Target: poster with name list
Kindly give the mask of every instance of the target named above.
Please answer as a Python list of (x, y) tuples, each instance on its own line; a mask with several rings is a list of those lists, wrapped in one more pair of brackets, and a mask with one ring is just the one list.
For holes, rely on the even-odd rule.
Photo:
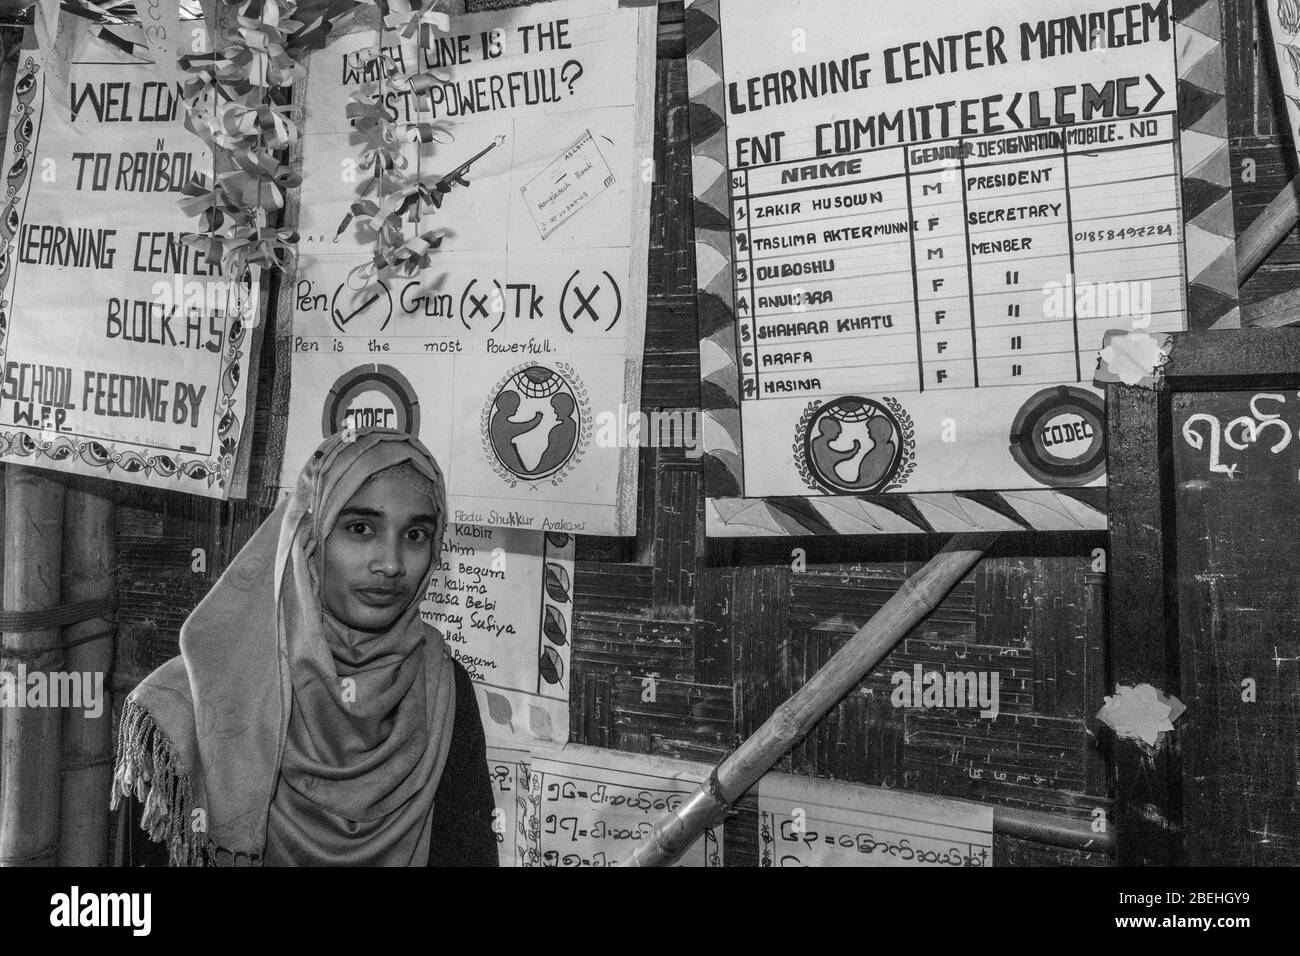
[(199, 138), (186, 130), (178, 85), (154, 65), (91, 36), (85, 20), (65, 17), (56, 50), (20, 50), (9, 116), (0, 230), (0, 458), (15, 463), (217, 498), (243, 495), (245, 477), (236, 466), (249, 424), (249, 361), (259, 309), (258, 281), (233, 281), (182, 238), (199, 224), (176, 205), (193, 174), (210, 172), (211, 158)]
[(446, 81), (383, 95), (396, 123), (424, 123), (432, 138), (405, 143), (401, 182), (446, 185), (438, 205), (409, 226), (411, 236), (439, 235), (429, 266), (409, 275), (391, 266), (367, 276), (376, 238), (362, 215), (338, 232), (353, 203), (364, 196), (375, 171), (349, 110), (354, 92), (381, 77), (363, 58), (381, 39), (373, 25), (336, 38), (308, 59), (304, 96), (303, 177), (296, 218), (300, 238), (297, 271), (282, 302), (292, 314), (290, 337), (282, 341), (291, 361), (291, 395), (281, 488), (292, 487), (292, 468), (326, 435), (355, 425), (399, 428), (417, 435), (445, 469), (453, 522), (546, 532), (626, 535), (634, 533), (637, 447), (609, 440), (604, 420), (639, 405), (646, 297), (656, 11), (603, 0), (564, 0), (451, 18), (449, 33), (433, 30), (428, 45), (392, 45), (396, 75), (436, 72)]
[(474, 683), (485, 732), (490, 740), (527, 746), (536, 743), (562, 744), (568, 740), (571, 641), (574, 603), (573, 584), (575, 539), (572, 535), (450, 524), (444, 536), (441, 559), (421, 609), (422, 619), (439, 630), (453, 656), (463, 665)]
[(1218, 3), (1143, 2), (1109, 6), (1089, 0), (923, 0), (903, 6), (884, 0), (803, 0), (777, 5), (697, 0), (687, 10), (708, 533), (719, 536), (1105, 528), (1105, 394), (1094, 381), (1099, 361), (1117, 351), (1154, 368), (1164, 331), (1239, 327)]

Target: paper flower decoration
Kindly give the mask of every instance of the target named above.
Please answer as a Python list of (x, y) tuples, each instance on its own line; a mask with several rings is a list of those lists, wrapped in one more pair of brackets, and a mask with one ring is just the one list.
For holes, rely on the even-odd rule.
[(1103, 367), (1127, 385), (1152, 385), (1159, 369), (1166, 361), (1167, 355), (1159, 340), (1145, 332), (1138, 331), (1114, 336), (1100, 352), (1100, 357)]
[(1150, 684), (1142, 684), (1134, 687), (1117, 684), (1115, 696), (1105, 696), (1105, 703), (1095, 717), (1111, 727), (1120, 738), (1138, 739), (1150, 747), (1157, 745), (1160, 733), (1173, 731), (1173, 722), (1187, 709), (1177, 698), (1163, 694)]

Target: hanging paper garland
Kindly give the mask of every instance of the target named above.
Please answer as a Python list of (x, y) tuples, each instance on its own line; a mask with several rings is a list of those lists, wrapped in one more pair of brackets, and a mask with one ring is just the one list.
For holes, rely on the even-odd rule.
[[(364, 139), (358, 167), (371, 173), (337, 229), (340, 236), (355, 219), (364, 233), (373, 233), (375, 250), (370, 261), (355, 269), (367, 283), (389, 268), (410, 275), (429, 266), (444, 237), (435, 230), (420, 231), (418, 225), (429, 211), (437, 210), (453, 185), (469, 185), (465, 175), (474, 161), (504, 140), (499, 135), (492, 145), (466, 163), (430, 184), (405, 174), (408, 164), (402, 149), (409, 143), (451, 142), (448, 128), (428, 121), (397, 122), (397, 113), (385, 106), (389, 94), (410, 94), (418, 108), (432, 112), (428, 94), (436, 85), (451, 82), (446, 74), (434, 71), (406, 75), (399, 72), (395, 58), (387, 50), (396, 45), (413, 53), (402, 57), (407, 62), (418, 63), (414, 50), (432, 48), (438, 32), (450, 33), (450, 16), (432, 7), (412, 9), (405, 0), (379, 0), (382, 17), (378, 45), (358, 51), (357, 57), (364, 74), (377, 75), (379, 79), (362, 85), (352, 95), (346, 109), (348, 119)], [(408, 237), (405, 223), (417, 224), (416, 234)], [(384, 44), (386, 34), (397, 38), (398, 44)]]
[[(200, 231), (187, 235), (186, 241), (200, 250), (210, 265), (221, 264), (224, 274), (239, 277), (249, 268), (284, 269), (296, 250), (297, 232), (267, 225), (284, 205), (286, 191), (300, 184), (300, 176), (289, 165), (288, 152), (299, 136), (300, 107), (287, 105), (292, 85), (305, 74), (298, 57), (324, 44), (332, 21), (356, 3), (324, 3), (314, 0), (217, 0), (218, 8), (209, 11), (208, 26), (215, 47), (209, 52), (181, 57), (181, 67), (190, 76), (181, 89), (186, 109), (185, 125), (207, 145), (213, 155), (213, 176), (197, 175), (185, 189), (180, 208), (200, 219)], [(220, 7), (237, 8), (234, 30), (219, 31)]]

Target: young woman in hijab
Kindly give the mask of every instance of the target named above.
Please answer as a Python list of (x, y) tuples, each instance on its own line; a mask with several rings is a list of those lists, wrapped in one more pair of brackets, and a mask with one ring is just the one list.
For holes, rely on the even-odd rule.
[(418, 608), (438, 564), (447, 513), (443, 474), (422, 443), (403, 432), (374, 429), (327, 439), (304, 468), (294, 491), (261, 526), (182, 627), (179, 656), (155, 670), (123, 702), (112, 805), (130, 796), (142, 829), (165, 846), (172, 865), (496, 865), (497, 853), (484, 735), (471, 681), (434, 628), (422, 622)]

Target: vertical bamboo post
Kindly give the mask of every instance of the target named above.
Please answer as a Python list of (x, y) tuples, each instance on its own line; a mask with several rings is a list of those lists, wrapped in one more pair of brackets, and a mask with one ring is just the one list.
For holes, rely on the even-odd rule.
[[(16, 82), (19, 50), (19, 43), (6, 43), (0, 38), (0, 150), (7, 144), (13, 91)], [(3, 713), (0, 711), (0, 793), (3, 789), (5, 752), (3, 736)], [(0, 464), (0, 520), (5, 515), (4, 504), (4, 466)], [(3, 533), (0, 533), (0, 576), (4, 567)], [(7, 666), (0, 652), (0, 668)]]
[[(63, 770), (58, 864), (62, 866), (103, 866), (107, 864), (109, 823), (106, 797), (111, 785), (113, 746), (111, 734), (112, 716), (109, 673), (114, 653), (113, 626), (107, 617), (96, 617), (63, 628), (65, 670), (71, 675), (79, 675), (84, 705), (68, 708), (63, 715), (62, 738)], [(64, 506), (62, 597), (65, 604), (108, 597), (114, 589), (113, 564), (114, 549), (113, 500), (88, 491), (68, 490)]]
[(665, 866), (674, 863), (707, 828), (719, 824), (729, 808), (790, 748), (906, 636), (912, 628), (932, 612), (955, 585), (975, 566), (997, 535), (955, 534), (933, 559), (907, 581), (807, 683), (777, 709), (741, 746), (718, 765), (708, 780), (674, 811), (659, 819), (649, 837), (634, 848), (621, 863), (634, 866)]
[[(3, 724), (3, 710), (0, 710), (0, 792), (3, 792), (5, 756), (6, 750), (4, 743)], [(0, 522), (4, 521), (6, 494), (5, 477), (8, 469), (6, 465), (0, 462)], [(4, 558), (6, 552), (5, 545), (5, 536), (0, 526), (0, 596), (3, 592), (3, 578), (6, 565)], [(8, 662), (3, 657), (3, 643), (0, 639), (0, 680), (4, 679), (3, 674)], [(0, 67), (1, 74), (4, 67)], [(4, 76), (0, 76), (2, 82)]]
[[(54, 674), (62, 665), (61, 629), (55, 627), (4, 634), (4, 667), (15, 678), (11, 686), (17, 700), (3, 711), (3, 785), (0, 789), (0, 866), (55, 865), (57, 855), (61, 784), (60, 709), (52, 706), (29, 707), (27, 675)], [(59, 605), (64, 485), (39, 471), (10, 464), (5, 469), (6, 494), (4, 522), (5, 562), (3, 581), (3, 607), (10, 611), (51, 610)]]

